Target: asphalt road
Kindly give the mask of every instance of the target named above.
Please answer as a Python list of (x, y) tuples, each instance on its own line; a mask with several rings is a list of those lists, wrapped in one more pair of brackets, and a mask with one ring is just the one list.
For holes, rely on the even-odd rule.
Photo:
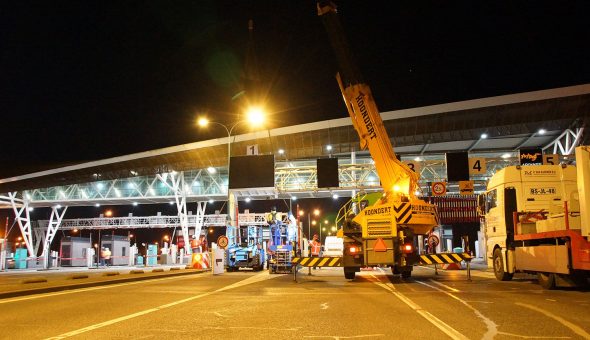
[(324, 268), (307, 275), (307, 269), (300, 270), (297, 284), (290, 275), (248, 272), (228, 273), (214, 276), (210, 273), (165, 278), (18, 297), (0, 300), (0, 339), (7, 339), (268, 339), (525, 339), (590, 339), (590, 292), (574, 289), (544, 290), (532, 280), (526, 278), (505, 282), (496, 281), (490, 272), (473, 272), (472, 282), (466, 280), (465, 271), (445, 271), (436, 277), (432, 269), (419, 267), (410, 279), (402, 279), (386, 271), (376, 270), (359, 273), (354, 281), (344, 280), (341, 268)]

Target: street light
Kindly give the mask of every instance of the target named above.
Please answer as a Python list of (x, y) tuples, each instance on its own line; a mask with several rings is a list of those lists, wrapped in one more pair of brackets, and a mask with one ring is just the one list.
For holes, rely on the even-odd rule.
[[(231, 138), (233, 130), (241, 123), (245, 122), (249, 122), (253, 126), (258, 126), (264, 122), (264, 114), (261, 108), (256, 107), (252, 107), (246, 111), (246, 119), (242, 119), (236, 122), (232, 125), (228, 127), (227, 125), (214, 121), (212, 121), (205, 117), (198, 118), (197, 122), (198, 126), (203, 128), (211, 124), (215, 124), (220, 126), (224, 128), (227, 133), (228, 137), (227, 159), (228, 179), (229, 181), (229, 175), (231, 152)], [(228, 186), (228, 199), (229, 197), (229, 184)]]

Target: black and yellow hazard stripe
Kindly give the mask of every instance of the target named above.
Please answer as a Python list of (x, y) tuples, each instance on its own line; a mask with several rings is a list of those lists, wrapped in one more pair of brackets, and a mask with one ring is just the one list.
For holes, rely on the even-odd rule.
[(342, 257), (295, 257), (291, 260), (293, 265), (299, 265), (305, 267), (338, 267), (342, 266)]
[(434, 264), (445, 264), (458, 263), (464, 261), (470, 261), (472, 258), (469, 253), (442, 253), (438, 254), (434, 254), (420, 255), (420, 263), (429, 265)]
[(396, 221), (399, 224), (404, 224), (408, 223), (412, 216), (412, 212), (411, 205), (409, 202), (401, 202), (403, 203), (398, 203), (394, 204), (394, 208)]

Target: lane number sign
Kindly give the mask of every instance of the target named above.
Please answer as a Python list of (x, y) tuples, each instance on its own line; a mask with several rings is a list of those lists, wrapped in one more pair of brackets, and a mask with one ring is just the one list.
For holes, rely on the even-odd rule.
[(470, 158), (468, 159), (469, 167), (469, 173), (470, 175), (474, 175), (485, 174), (487, 170), (486, 166), (486, 162), (485, 158), (476, 157), (474, 158)]
[(415, 161), (404, 161), (402, 162), (410, 168), (410, 170), (411, 170), (418, 174), (422, 173), (421, 172), (421, 166), (419, 162)]
[(247, 147), (246, 154), (249, 155), (258, 155), (259, 153), (259, 149), (257, 144), (255, 145), (248, 145)]

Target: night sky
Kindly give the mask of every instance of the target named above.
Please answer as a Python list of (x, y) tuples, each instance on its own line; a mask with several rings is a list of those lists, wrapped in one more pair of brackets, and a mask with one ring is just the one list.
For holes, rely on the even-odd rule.
[[(228, 124), (234, 122), (245, 97), (233, 98), (245, 88), (244, 75), (248, 65), (257, 65), (257, 89), (246, 94), (263, 100), (270, 115), (269, 128), (347, 116), (334, 76), (337, 66), (325, 31), (316, 13), (315, 1), (3, 1), (0, 6), (0, 101), (2, 144), (0, 151), (0, 177), (24, 173), (39, 166), (50, 167), (116, 156), (224, 136), (224, 130), (200, 131), (193, 123), (199, 112), (208, 112), (218, 121)], [(386, 111), (462, 100), (581, 84), (590, 82), (589, 22), (590, 3), (586, 1), (537, 1), (453, 2), (337, 1), (341, 18), (367, 83), (371, 86), (381, 111)], [(251, 42), (247, 28), (248, 19), (254, 19), (255, 31)]]

